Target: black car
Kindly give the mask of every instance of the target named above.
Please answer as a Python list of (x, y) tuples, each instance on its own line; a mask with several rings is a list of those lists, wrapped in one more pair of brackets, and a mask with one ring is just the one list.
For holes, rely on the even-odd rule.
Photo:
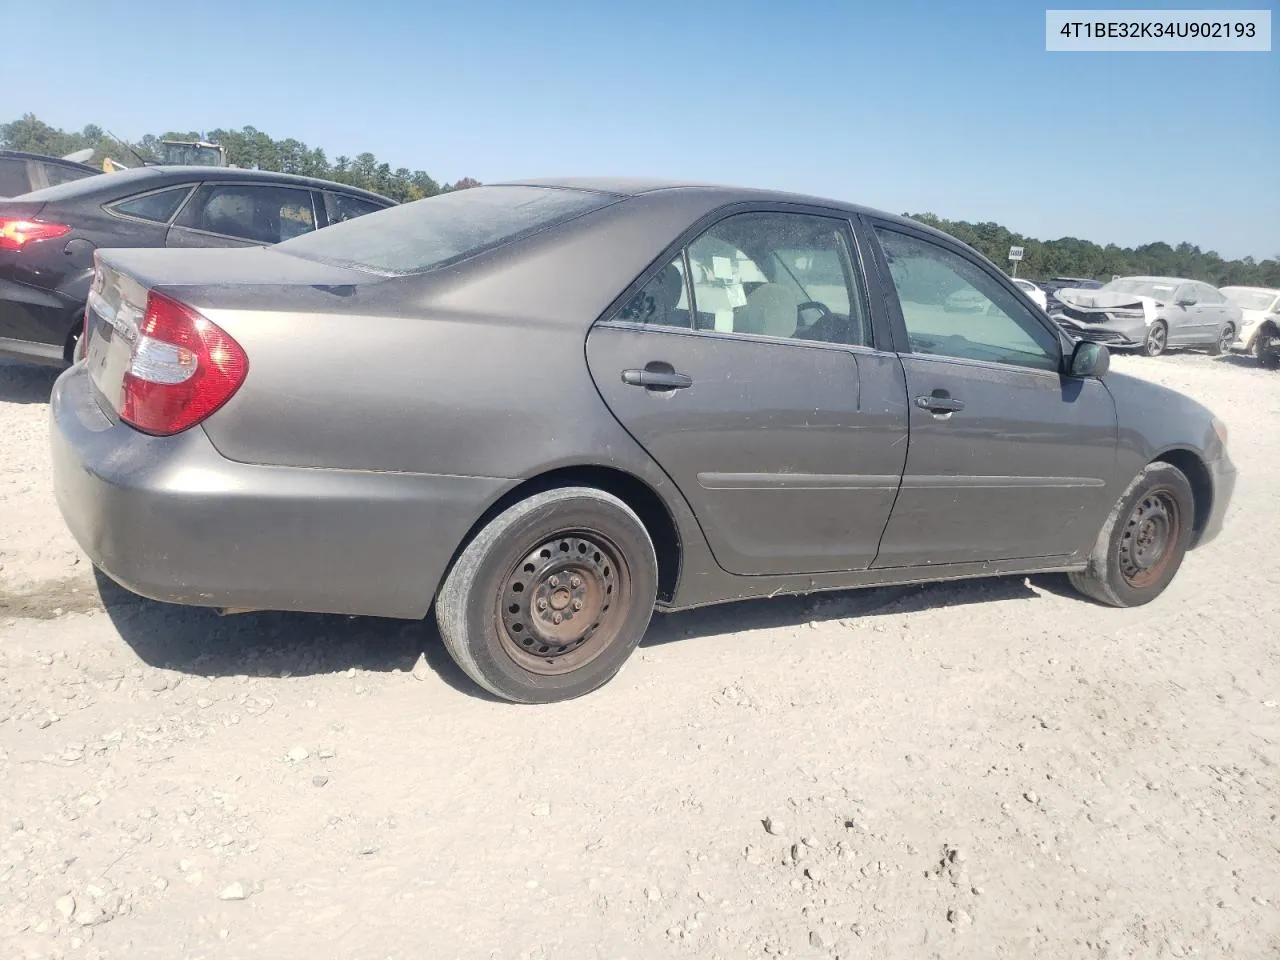
[(155, 166), (128, 170), (47, 187), (0, 203), (0, 355), (61, 366), (71, 362), (82, 329), (84, 308), (92, 279), (94, 253), (98, 248), (157, 247), (227, 247), (268, 245), (393, 205), (394, 201), (367, 191), (331, 182), (285, 174), (229, 168)]
[(81, 179), (103, 173), (99, 168), (65, 159), (33, 153), (18, 151), (0, 150), (0, 199), (17, 196), (39, 189)]

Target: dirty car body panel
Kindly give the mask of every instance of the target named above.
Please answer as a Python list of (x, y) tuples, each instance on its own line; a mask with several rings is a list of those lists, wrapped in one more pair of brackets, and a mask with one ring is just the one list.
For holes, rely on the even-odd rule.
[[(478, 204), (459, 235), (431, 240), (473, 246), (416, 270), (347, 262), (302, 241), (238, 250), (120, 250), (99, 253), (86, 356), (59, 377), (51, 405), (56, 498), (70, 529), (94, 562), (126, 587), (155, 599), (208, 606), (422, 617), (458, 554), (485, 521), (529, 491), (560, 483), (599, 483), (645, 492), (671, 534), (675, 563), (664, 578), (658, 606), (674, 609), (773, 594), (1082, 567), (1107, 511), (1145, 463), (1170, 451), (1201, 463), (1213, 496), (1199, 529), (1203, 540), (1215, 534), (1230, 494), (1231, 467), (1202, 407), (1124, 379), (1082, 380), (1060, 372), (1072, 344), (992, 265), (946, 235), (886, 214), (827, 200), (709, 185), (577, 180), (497, 185), (421, 202), (422, 215)], [(168, 437), (130, 426), (124, 382), (148, 295), (172, 299), (224, 331), (248, 357), (243, 383), (198, 424)], [(904, 277), (932, 256), (1010, 316), (1035, 318), (1028, 343), (1003, 344), (1000, 319), (950, 313), (900, 297)], [(830, 263), (784, 249), (772, 262), (724, 224), (738, 216), (797, 217), (833, 243)], [(492, 190), (551, 191), (569, 213), (487, 241)], [(726, 325), (746, 315), (735, 299), (795, 282), (786, 310), (813, 318), (780, 335)], [(383, 231), (397, 249), (414, 251), (414, 203), (308, 236)], [(633, 307), (680, 272), (667, 306), (687, 327), (638, 320)], [(937, 321), (997, 331), (923, 340), (914, 325)], [(886, 256), (886, 230), (931, 251)], [(702, 262), (697, 244), (720, 229), (724, 237)], [(752, 322), (777, 319), (762, 306)]]

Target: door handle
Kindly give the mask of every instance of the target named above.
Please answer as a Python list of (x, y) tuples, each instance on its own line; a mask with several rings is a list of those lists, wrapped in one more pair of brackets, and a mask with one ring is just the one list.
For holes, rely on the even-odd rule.
[(638, 386), (654, 389), (681, 389), (691, 387), (694, 382), (690, 376), (674, 372), (657, 371), (648, 369), (627, 369), (622, 371), (621, 377), (623, 382), (629, 385)]
[(963, 410), (965, 406), (964, 402), (950, 397), (930, 396), (919, 396), (914, 399), (917, 406), (935, 414), (949, 414)]

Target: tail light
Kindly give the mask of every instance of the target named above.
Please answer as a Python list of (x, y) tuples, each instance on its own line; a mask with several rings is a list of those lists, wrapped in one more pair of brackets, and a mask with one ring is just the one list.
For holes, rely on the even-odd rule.
[(179, 433), (203, 421), (231, 398), (247, 377), (248, 359), (238, 342), (202, 314), (171, 298), (151, 290), (132, 350), (130, 365), (123, 378), (120, 418), (142, 432), (163, 437)]
[(59, 237), (69, 233), (72, 228), (67, 225), (35, 220), (0, 218), (0, 251), (20, 251), (26, 244)]

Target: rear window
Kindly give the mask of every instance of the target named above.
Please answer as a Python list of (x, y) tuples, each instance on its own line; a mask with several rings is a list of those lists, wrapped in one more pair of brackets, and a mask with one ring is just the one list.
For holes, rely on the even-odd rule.
[(531, 186), (489, 186), (459, 190), (368, 214), (280, 244), (274, 249), (300, 257), (392, 275), (418, 274), (605, 206), (617, 199), (611, 195), (579, 190)]

